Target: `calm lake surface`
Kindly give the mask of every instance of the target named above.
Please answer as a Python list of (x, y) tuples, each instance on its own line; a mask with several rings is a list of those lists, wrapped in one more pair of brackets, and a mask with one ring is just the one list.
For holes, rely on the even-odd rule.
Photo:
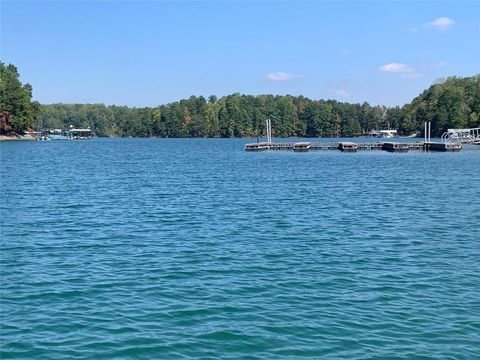
[(480, 355), (480, 147), (471, 146), (458, 153), (419, 153), (393, 154), (380, 151), (345, 154), (336, 151), (304, 153), (282, 152), (246, 153), (242, 146), (251, 139), (94, 139), (90, 141), (1, 142), (1, 359), (275, 359), (290, 358), (359, 359), (478, 359)]

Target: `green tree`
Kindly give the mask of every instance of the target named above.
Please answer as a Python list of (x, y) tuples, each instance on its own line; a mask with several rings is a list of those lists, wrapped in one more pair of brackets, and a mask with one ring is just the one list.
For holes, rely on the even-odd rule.
[(33, 121), (38, 112), (39, 108), (38, 103), (32, 103), (32, 86), (29, 84), (22, 84), (19, 78), (19, 74), (16, 67), (14, 65), (10, 64), (6, 66), (0, 62), (0, 110), (7, 111), (11, 114), (11, 121), (14, 131), (18, 133), (22, 133), (33, 126)]

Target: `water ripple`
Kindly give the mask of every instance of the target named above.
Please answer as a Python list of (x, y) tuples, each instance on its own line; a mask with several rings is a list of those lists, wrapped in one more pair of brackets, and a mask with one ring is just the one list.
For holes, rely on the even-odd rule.
[[(244, 153), (243, 140), (199, 139), (97, 139), (88, 142), (0, 143), (3, 161), (0, 170), (3, 197), (1, 203), (1, 346), (1, 359), (135, 359), (170, 358), (189, 359), (340, 358), (363, 359), (476, 359), (480, 353), (480, 203), (480, 149), (468, 147), (458, 154), (316, 153)], [(28, 158), (33, 166), (20, 166)]]

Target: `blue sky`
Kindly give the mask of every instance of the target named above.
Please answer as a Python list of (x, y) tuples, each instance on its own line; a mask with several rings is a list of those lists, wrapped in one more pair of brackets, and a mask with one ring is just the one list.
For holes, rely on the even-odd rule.
[(389, 105), (404, 105), (439, 78), (452, 75), (468, 76), (480, 73), (480, 2), (318, 2), (258, 1), (175, 2), (77, 1), (35, 2), (1, 1), (1, 62), (15, 64), (19, 69), (22, 81), (32, 83), (34, 90), (34, 98), (42, 103), (99, 103), (138, 106), (156, 106), (194, 95), (224, 95), (236, 92), (247, 94), (282, 94), (302, 95), (315, 99), (330, 98), (342, 101)]

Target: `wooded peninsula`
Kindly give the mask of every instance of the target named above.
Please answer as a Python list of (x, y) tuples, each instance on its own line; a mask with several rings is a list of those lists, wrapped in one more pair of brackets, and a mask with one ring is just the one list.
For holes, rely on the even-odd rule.
[(271, 118), (274, 137), (352, 137), (365, 135), (371, 130), (389, 127), (398, 130), (400, 135), (423, 134), (424, 121), (432, 122), (432, 136), (439, 136), (449, 128), (471, 128), (480, 126), (480, 74), (470, 77), (451, 77), (439, 80), (403, 107), (372, 106), (367, 103), (353, 104), (331, 100), (313, 100), (302, 96), (246, 95), (236, 93), (218, 98), (214, 94), (208, 97), (194, 96), (168, 104), (155, 107), (132, 108), (124, 106), (97, 104), (41, 104), (32, 100), (32, 85), (22, 84), (16, 66), (0, 63), (0, 135), (21, 134), (28, 130), (62, 129), (72, 125), (76, 127), (90, 127), (97, 136), (172, 137), (255, 137), (264, 135), (266, 118)]

